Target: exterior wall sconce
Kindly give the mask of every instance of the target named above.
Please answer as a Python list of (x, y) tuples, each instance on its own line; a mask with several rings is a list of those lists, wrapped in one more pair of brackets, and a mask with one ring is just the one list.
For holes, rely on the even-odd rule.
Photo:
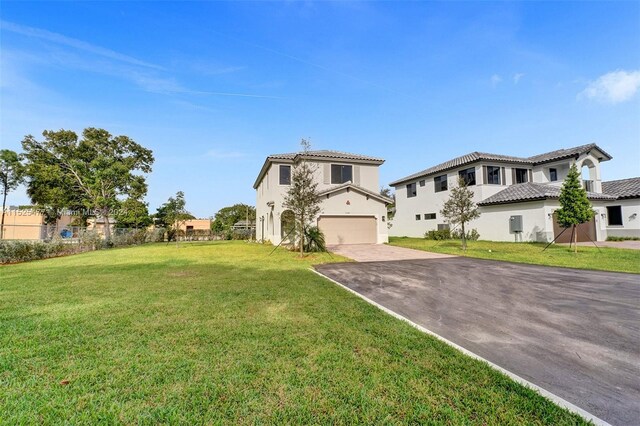
[(606, 213), (601, 213), (602, 220), (603, 219), (607, 218), (606, 217)]
[(633, 213), (630, 217), (630, 219), (634, 219), (637, 218), (637, 213)]

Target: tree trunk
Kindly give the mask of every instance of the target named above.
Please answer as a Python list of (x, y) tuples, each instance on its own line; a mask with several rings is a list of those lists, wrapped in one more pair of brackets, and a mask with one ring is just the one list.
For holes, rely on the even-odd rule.
[(105, 240), (108, 241), (111, 239), (111, 233), (110, 224), (109, 220), (108, 209), (104, 209), (103, 211), (104, 225), (104, 230)]
[(465, 252), (467, 248), (466, 237), (465, 226), (464, 222), (461, 223), (462, 237), (462, 243), (463, 249)]
[(0, 240), (2, 240), (4, 235), (4, 231), (5, 211), (7, 195), (7, 192), (6, 187), (3, 193), (2, 214), (1, 212), (2, 218), (1, 216), (0, 231)]
[(300, 256), (301, 258), (304, 257), (304, 220), (305, 219), (301, 218), (300, 227), (300, 243), (299, 241), (300, 247)]

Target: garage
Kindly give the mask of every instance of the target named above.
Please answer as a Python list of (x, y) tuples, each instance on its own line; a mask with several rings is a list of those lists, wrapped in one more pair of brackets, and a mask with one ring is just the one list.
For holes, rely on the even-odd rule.
[[(591, 219), (590, 221), (577, 225), (577, 242), (585, 242), (596, 241), (597, 239), (595, 220)], [(556, 214), (554, 214), (554, 222), (553, 224), (555, 243), (568, 243), (572, 242), (572, 228), (565, 229), (559, 225)]]
[(347, 244), (373, 244), (377, 243), (377, 227), (376, 218), (372, 216), (321, 216), (318, 220), (318, 226), (325, 236), (326, 245)]

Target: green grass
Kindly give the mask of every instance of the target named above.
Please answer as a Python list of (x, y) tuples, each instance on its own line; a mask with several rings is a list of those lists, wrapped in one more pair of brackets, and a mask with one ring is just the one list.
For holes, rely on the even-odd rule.
[(447, 240), (441, 241), (427, 240), (423, 238), (391, 237), (390, 244), (398, 246), (440, 253), (469, 256), (470, 257), (542, 265), (609, 271), (640, 273), (640, 250), (624, 249), (601, 247), (599, 251), (596, 247), (579, 246), (577, 255), (567, 245), (551, 245), (544, 251), (545, 243), (525, 243), (478, 241), (469, 241), (466, 253), (462, 251), (460, 240)]
[(331, 260), (325, 253), (301, 260), (281, 249), (269, 257), (270, 247), (240, 242), (217, 242), (133, 247), (1, 267), (0, 296), (0, 424), (64, 423), (68, 424), (121, 423), (129, 424), (296, 423), (373, 423), (502, 424), (580, 424), (584, 421), (495, 371), (373, 307), (307, 269), (311, 264)]

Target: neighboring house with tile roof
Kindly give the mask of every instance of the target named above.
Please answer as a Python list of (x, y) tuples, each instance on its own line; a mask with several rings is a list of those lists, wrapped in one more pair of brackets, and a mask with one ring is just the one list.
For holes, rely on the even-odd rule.
[(269, 241), (276, 245), (288, 238), (292, 225), (292, 213), (282, 205), (291, 183), (292, 169), (303, 160), (311, 164), (314, 169), (315, 178), (318, 183), (318, 195), (321, 200), (321, 212), (313, 221), (324, 233), (327, 244), (384, 243), (388, 241), (387, 206), (392, 200), (380, 195), (379, 166), (385, 163), (383, 159), (368, 156), (337, 151), (323, 150), (304, 153), (289, 153), (268, 155), (253, 185), (257, 195), (256, 210), (256, 239), (263, 241)]
[[(597, 214), (591, 222), (582, 226), (579, 235), (580, 240), (604, 240), (608, 236), (640, 236), (640, 230), (637, 210), (640, 198), (640, 178), (608, 182), (601, 182), (600, 163), (613, 158), (605, 151), (594, 143), (558, 150), (528, 157), (522, 157), (476, 152), (461, 156), (394, 181), (390, 185), (396, 188), (396, 212), (390, 231), (391, 235), (420, 237), (430, 230), (441, 229), (448, 226), (440, 214), (443, 205), (450, 195), (449, 189), (455, 186), (459, 177), (463, 178), (474, 192), (474, 201), (480, 206), (481, 216), (470, 224), (470, 228), (477, 228), (481, 239), (503, 241), (551, 241), (563, 231), (554, 220), (554, 211), (559, 208), (560, 188), (571, 166), (575, 163), (582, 172), (584, 186)], [(558, 241), (563, 241), (570, 236), (563, 234)]]
[(602, 186), (603, 192), (616, 197), (616, 201), (607, 203), (606, 208), (607, 236), (624, 237), (640, 237), (640, 177), (612, 181), (602, 182)]

